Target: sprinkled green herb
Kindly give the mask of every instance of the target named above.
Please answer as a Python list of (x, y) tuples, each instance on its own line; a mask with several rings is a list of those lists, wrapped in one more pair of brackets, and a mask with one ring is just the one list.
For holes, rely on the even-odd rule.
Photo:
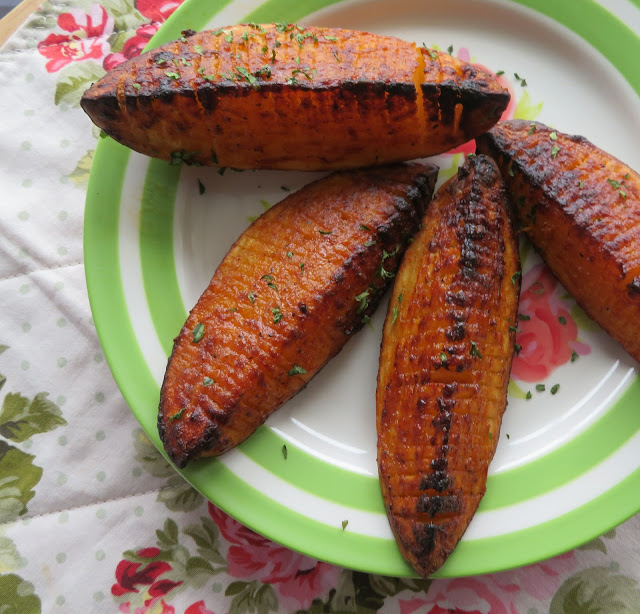
[(471, 341), (471, 346), (470, 355), (481, 359), (482, 355), (478, 349), (476, 344), (474, 343), (476, 342)]
[(573, 349), (570, 361), (573, 363), (574, 362), (578, 359), (580, 355), (574, 350)]
[(510, 164), (508, 171), (509, 176), (514, 177), (515, 175), (513, 170)]
[(519, 319), (523, 321), (528, 321), (531, 319), (530, 316), (525, 314), (519, 313), (518, 316)]
[(336, 60), (336, 62), (341, 63), (342, 61), (338, 55), (338, 53), (336, 49), (335, 48), (332, 52), (333, 55)]
[(203, 337), (205, 333), (205, 327), (202, 323), (198, 322), (192, 331), (193, 339), (193, 343), (198, 343)]
[(167, 59), (163, 58), (159, 58), (161, 59), (156, 60), (156, 64), (160, 65), (165, 64), (167, 63)]
[(348, 525), (349, 521), (347, 520), (343, 520), (341, 524), (343, 532), (345, 530)]
[(318, 232), (322, 235), (329, 235), (333, 234), (332, 231), (330, 231), (320, 230), (319, 228)]
[(219, 29), (212, 32), (212, 36), (217, 36), (221, 35), (224, 31), (224, 29), (222, 28)]
[(200, 179), (199, 178), (197, 179), (198, 183), (199, 194), (202, 195), (205, 193), (206, 189), (204, 185)]
[(506, 434), (506, 438), (509, 439), (510, 439), (510, 435), (507, 433)]
[(557, 133), (556, 131), (552, 131), (549, 135), (549, 139), (553, 141), (556, 141), (558, 137), (557, 138)]
[(255, 85), (257, 83), (257, 79), (243, 66), (236, 66), (235, 69), (237, 73), (251, 85)]
[(521, 77), (516, 73), (514, 73), (514, 77), (520, 82), (521, 87), (526, 87), (527, 85), (527, 83), (525, 78)]
[(514, 350), (517, 356), (520, 352), (522, 350), (522, 346), (518, 343), (514, 343)]
[(532, 394), (531, 391), (527, 391), (526, 395), (525, 396), (526, 399), (529, 400), (532, 398)]
[(513, 285), (515, 285), (520, 278), (521, 280), (522, 274), (522, 272), (520, 271), (516, 271), (512, 276), (511, 280)]
[[(437, 51), (433, 50), (429, 50), (429, 54), (432, 59), (438, 59), (438, 55)], [(424, 43), (423, 44), (424, 46)]]
[(560, 151), (561, 149), (559, 146), (555, 145), (552, 148), (551, 153), (553, 158), (555, 159)]
[(218, 174), (221, 176), (223, 176), (227, 170), (226, 167), (220, 167), (218, 170)]
[(165, 75), (170, 78), (176, 80), (180, 78), (180, 74), (176, 72), (166, 71), (165, 70)]
[(527, 134), (529, 135), (534, 134), (532, 133), (536, 131), (536, 126), (535, 124), (531, 124), (530, 128)]
[(399, 314), (399, 307), (394, 305), (392, 309), (392, 317), (391, 322), (393, 325), (396, 321)]
[(203, 381), (203, 385), (208, 387), (214, 384), (215, 383), (213, 379), (209, 377), (205, 377)]
[(253, 291), (250, 291), (248, 294), (248, 298), (250, 302), (250, 303), (254, 304), (255, 302), (256, 296)]
[[(624, 180), (621, 182), (611, 179), (608, 178), (607, 181), (614, 189), (618, 190), (619, 194), (622, 198), (627, 198), (627, 194), (626, 193), (622, 188)], [(625, 176), (626, 180), (627, 176)]]
[(170, 421), (173, 421), (179, 419), (182, 415), (184, 411), (185, 408), (184, 407), (170, 417)]
[(365, 248), (373, 245), (377, 243), (376, 242), (375, 240), (369, 240), (364, 243)]
[(536, 384), (535, 388), (537, 392), (541, 392), (545, 391), (546, 388), (544, 384)]
[(265, 65), (253, 73), (256, 77), (261, 77), (270, 78), (272, 74), (271, 69), (268, 65)]
[(447, 362), (447, 356), (445, 352), (443, 351), (444, 352), (440, 352), (438, 357), (442, 364)]
[(521, 332), (520, 329), (517, 328), (517, 326), (509, 325), (509, 331), (512, 332), (518, 333)]
[(234, 34), (230, 33), (228, 35), (224, 37), (224, 39), (227, 43), (231, 43), (233, 39), (233, 35)]
[(293, 252), (289, 251), (286, 254), (287, 258), (291, 259), (293, 256)]
[(286, 460), (288, 456), (288, 452), (286, 444), (283, 444), (281, 449), (283, 457)]
[(215, 75), (211, 74), (207, 74), (209, 75), (203, 75), (203, 79), (208, 81), (212, 81), (215, 79)]
[(305, 264), (306, 263), (302, 262), (299, 265), (299, 266), (302, 272), (304, 272)]
[(556, 384), (551, 387), (550, 391), (552, 395), (555, 395), (558, 391), (560, 387), (560, 385), (558, 384)]
[(303, 368), (296, 364), (294, 364), (294, 366), (287, 372), (289, 376), (291, 376), (305, 374), (307, 371)]
[(505, 70), (498, 70), (495, 74), (497, 75), (495, 76), (500, 76), (504, 75)]
[(200, 152), (196, 151), (188, 152), (184, 150), (180, 150), (171, 152), (170, 157), (169, 164), (173, 166), (178, 166), (183, 163), (189, 165), (200, 166), (192, 160)]
[(280, 187), (283, 191), (287, 191), (287, 192), (291, 190), (290, 188), (284, 185), (280, 186)]
[(558, 320), (562, 325), (566, 325), (566, 318), (564, 316), (560, 316), (559, 315)]
[(278, 323), (281, 321), (283, 316), (279, 306), (276, 306), (271, 309), (273, 316), (273, 323)]
[(200, 55), (203, 55), (204, 53), (204, 48), (202, 45), (196, 44), (198, 45), (194, 45), (194, 51)]
[(583, 180), (579, 180), (578, 185), (579, 183), (579, 188), (582, 189), (583, 189), (584, 185), (584, 181)]
[(323, 38), (328, 41), (331, 42), (335, 42), (338, 40), (337, 37), (333, 36), (330, 36), (326, 34), (323, 34)]
[(363, 312), (369, 305), (368, 296), (369, 298), (369, 290), (365, 290), (365, 291), (355, 297), (355, 299), (359, 304), (358, 308), (357, 313)]
[(359, 230), (365, 230), (363, 231), (371, 232), (371, 228), (364, 224), (360, 224), (359, 228), (361, 229)]
[(454, 54), (453, 53), (453, 49), (454, 49), (453, 45), (450, 45), (447, 49), (447, 53), (450, 55)]
[(271, 275), (267, 274), (262, 276), (262, 280), (263, 279), (267, 282), (267, 286), (277, 291), (278, 289), (275, 283), (274, 284), (274, 279)]
[(137, 83), (133, 83), (132, 86), (137, 90), (141, 89), (141, 84)]

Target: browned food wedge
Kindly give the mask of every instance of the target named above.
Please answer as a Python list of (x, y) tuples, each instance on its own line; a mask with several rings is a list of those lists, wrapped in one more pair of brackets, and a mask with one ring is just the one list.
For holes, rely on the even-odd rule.
[(382, 492), (390, 524), (402, 555), (418, 574), (424, 577), (439, 569), (463, 535), (485, 492), (488, 467), (495, 453), (502, 417), (507, 401), (507, 389), (514, 348), (514, 336), (519, 290), (519, 252), (500, 173), (492, 160), (486, 156), (469, 157), (459, 173), (443, 186), (426, 213), (423, 226), (405, 255), (395, 282), (383, 333), (377, 391), (378, 466)]
[(431, 199), (438, 168), (428, 164), (414, 164), (335, 174), (313, 183), (268, 210), (241, 235), (221, 263), (175, 341), (162, 388), (159, 415), (159, 431), (168, 455), (180, 468), (197, 456), (216, 456), (238, 445), (253, 433), (271, 413), (301, 389), (369, 318), (394, 274), (409, 241), (417, 229), (426, 204)]
[(640, 175), (618, 159), (600, 149), (583, 137), (564, 134), (540, 123), (512, 120), (498, 125), (478, 141), (479, 149), (493, 156), (501, 169), (508, 190), (511, 194), (521, 226), (554, 274), (590, 317), (622, 345), (633, 358), (640, 361)]
[(428, 50), (397, 38), (347, 30), (282, 24), (246, 24), (197, 33), (185, 31), (183, 37), (116, 67), (86, 91), (80, 103), (94, 123), (119, 142), (146, 155), (174, 161), (245, 169), (254, 168), (316, 170), (362, 167), (422, 157), (443, 152), (489, 130), (509, 103), (509, 94), (490, 73), (445, 54)]

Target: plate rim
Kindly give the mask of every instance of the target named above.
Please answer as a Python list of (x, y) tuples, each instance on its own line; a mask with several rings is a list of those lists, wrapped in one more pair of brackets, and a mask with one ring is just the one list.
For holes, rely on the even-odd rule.
[[(125, 173), (131, 152), (107, 138), (98, 144), (88, 186), (84, 228), (85, 269), (89, 298), (97, 331), (107, 360), (115, 379), (133, 414), (163, 454), (154, 421), (142, 420), (137, 409), (143, 403), (147, 405), (151, 388), (143, 373), (141, 385), (137, 388), (124, 382), (129, 378), (129, 368), (124, 366), (138, 360), (153, 384), (157, 387), (143, 357), (127, 312), (119, 269), (108, 272), (109, 254), (116, 257), (110, 262), (119, 262), (117, 250), (119, 211), (109, 200), (120, 202)], [(530, 563), (567, 550), (615, 526), (639, 510), (623, 495), (630, 487), (636, 491), (640, 481), (640, 468), (605, 493), (569, 513), (542, 524), (506, 535), (461, 543), (439, 575), (449, 577), (487, 573)], [(304, 546), (304, 554), (336, 564), (363, 569), (372, 573), (404, 576), (415, 575), (402, 559), (384, 558), (384, 565), (377, 564), (379, 557), (373, 556), (367, 543), (378, 539), (388, 545), (391, 540), (356, 535), (337, 526), (338, 538), (349, 543), (349, 558), (341, 561), (327, 549), (333, 547), (335, 539), (315, 539), (315, 548)], [(603, 28), (603, 21), (597, 23), (598, 45), (562, 21), (567, 19), (564, 3), (556, 3), (551, 0), (509, 0), (544, 14), (577, 33), (611, 62), (640, 96), (640, 75), (636, 69), (631, 80), (599, 46), (606, 45), (600, 38), (602, 30), (619, 32), (616, 39), (624, 41), (617, 50), (630, 46), (637, 48), (640, 38), (614, 15), (592, 0), (585, 1), (608, 26)], [(259, 507), (258, 518), (232, 497), (218, 498), (215, 503), (234, 517), (268, 537), (295, 550), (301, 549), (298, 533), (288, 523), (283, 532), (262, 527), (266, 502), (272, 502), (268, 508), (274, 519), (282, 514), (282, 505), (260, 493), (232, 473), (219, 470), (222, 490), (238, 493), (248, 488), (266, 499)], [(538, 548), (529, 549), (515, 561), (481, 568), (463, 562), (465, 557), (475, 560), (468, 548), (473, 544), (495, 549), (497, 541), (510, 541), (537, 532), (545, 526), (544, 533), (555, 532), (554, 548), (547, 548), (542, 556), (538, 555), (541, 540), (537, 537), (529, 541)], [(207, 9), (206, 21), (212, 19), (230, 0), (208, 4), (198, 0), (186, 0), (166, 22), (149, 44), (149, 49), (175, 37), (199, 16), (203, 20), (203, 3)], [(257, 21), (268, 7), (272, 21), (278, 20), (277, 11), (293, 16), (283, 18), (295, 21), (317, 10), (336, 4), (341, 0), (314, 0), (308, 4), (287, 0), (267, 0), (246, 16), (245, 21)], [(597, 501), (600, 516), (608, 519), (587, 538), (581, 537), (579, 543), (567, 537), (574, 532), (566, 529), (583, 523), (585, 515)], [(205, 465), (208, 482), (212, 468), (224, 465), (207, 461), (181, 472), (199, 490)], [(111, 304), (120, 299), (126, 317), (112, 320), (113, 311), (105, 315), (104, 302), (106, 297)], [(308, 539), (309, 523), (329, 528), (296, 513), (296, 527), (302, 527), (301, 535)], [(137, 353), (128, 347), (123, 356), (123, 335), (133, 336)], [(107, 246), (101, 237), (108, 237), (108, 229), (115, 230), (115, 246)], [(545, 5), (558, 19), (540, 9)], [(304, 5), (304, 15), (293, 15), (300, 10), (300, 4)], [(109, 207), (118, 211), (109, 219)], [(105, 298), (104, 281), (110, 289)], [(623, 62), (629, 72), (630, 62)], [(620, 36), (621, 27), (627, 36)], [(593, 24), (593, 18), (583, 20)]]

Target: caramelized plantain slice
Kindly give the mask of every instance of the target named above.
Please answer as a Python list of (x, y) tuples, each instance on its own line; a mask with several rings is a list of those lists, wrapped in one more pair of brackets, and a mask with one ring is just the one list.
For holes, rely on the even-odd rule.
[(393, 277), (410, 238), (416, 231), (425, 207), (432, 197), (438, 168), (430, 164), (410, 164), (334, 174), (309, 185), (269, 209), (241, 235), (224, 258), (175, 341), (162, 386), (158, 421), (159, 431), (168, 455), (180, 467), (199, 456), (216, 456), (232, 448), (248, 438), (273, 411), (298, 392), (368, 319)]
[(420, 575), (425, 577), (440, 568), (464, 533), (485, 492), (488, 467), (494, 455), (507, 398), (507, 388), (513, 353), (519, 289), (519, 252), (502, 181), (495, 163), (486, 156), (469, 157), (455, 176), (441, 188), (423, 219), (423, 227), (406, 253), (395, 281), (383, 332), (377, 387), (378, 466), (382, 493), (391, 527), (402, 555)]
[(478, 141), (478, 149), (494, 157), (501, 170), (521, 226), (550, 269), (588, 315), (624, 347), (633, 358), (640, 361), (640, 175), (624, 163), (600, 149), (583, 137), (564, 134), (540, 123), (516, 120), (501, 123)]
[(164, 45), (114, 68), (84, 93), (81, 104), (94, 123), (119, 142), (143, 154), (177, 162), (228, 167), (315, 170), (361, 167), (417, 158), (443, 152), (488, 130), (500, 117), (510, 98), (492, 74), (443, 53), (417, 48), (415, 44), (392, 37), (347, 30), (280, 24), (242, 24), (214, 31), (186, 32), (181, 39)]

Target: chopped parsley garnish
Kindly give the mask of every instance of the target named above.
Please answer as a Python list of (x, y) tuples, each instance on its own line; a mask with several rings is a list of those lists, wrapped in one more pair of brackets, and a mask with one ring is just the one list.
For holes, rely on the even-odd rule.
[(142, 87), (140, 83), (133, 83), (133, 88), (135, 88), (137, 90), (141, 89), (141, 87)]
[(172, 421), (179, 419), (182, 415), (184, 411), (185, 408), (183, 407), (177, 412), (171, 416), (169, 420)]
[(320, 230), (320, 229), (318, 230), (319, 234), (324, 235), (330, 235), (334, 233), (332, 231)]
[(628, 179), (628, 173), (623, 180), (622, 182), (621, 182), (608, 178), (607, 181), (614, 189), (616, 189), (621, 197), (626, 199), (627, 198), (627, 194), (626, 193), (622, 188), (622, 187), (624, 183), (624, 179)]
[(520, 329), (517, 328), (517, 326), (509, 325), (509, 327), (508, 327), (510, 332), (518, 333), (521, 332)]
[(206, 188), (200, 179), (199, 178), (197, 179), (198, 183), (199, 194), (202, 195), (205, 193), (206, 189)]
[(584, 181), (583, 180), (579, 180), (578, 184), (580, 189), (583, 189), (584, 185)]
[(391, 322), (393, 325), (396, 321), (399, 314), (399, 310), (398, 306), (393, 306), (392, 311), (392, 317)]
[(525, 396), (526, 399), (529, 400), (532, 398), (532, 394), (531, 391), (527, 391), (526, 395)]
[(527, 134), (529, 135), (533, 134), (534, 131), (535, 133), (537, 126), (536, 128), (536, 124), (531, 124), (530, 128)]
[(364, 243), (365, 248), (366, 247), (369, 247), (376, 244), (376, 241), (374, 240), (369, 240)]
[(299, 265), (299, 266), (302, 272), (304, 272), (305, 264), (306, 263), (302, 262)]
[(293, 252), (289, 251), (286, 254), (287, 258), (291, 259), (293, 256)]
[(445, 352), (443, 351), (442, 353), (441, 351), (438, 357), (442, 364), (447, 362), (447, 356)]
[(195, 325), (192, 331), (193, 339), (193, 343), (198, 343), (203, 337), (205, 333), (205, 326), (200, 322)]
[(528, 321), (531, 319), (530, 316), (525, 314), (519, 313), (518, 316), (519, 319), (523, 321)]
[(288, 456), (288, 452), (286, 444), (283, 444), (281, 449), (283, 457), (286, 460)]
[(213, 32), (212, 31), (212, 36), (217, 36), (221, 35), (224, 31), (224, 28), (221, 28), (217, 30)]
[(235, 69), (237, 73), (251, 85), (256, 85), (257, 81), (256, 77), (251, 74), (245, 67), (237, 65)]
[(338, 40), (337, 37), (333, 36), (330, 36), (326, 34), (323, 34), (323, 38), (328, 41), (331, 42), (335, 42)]
[(522, 271), (518, 271), (514, 273), (511, 278), (512, 284), (515, 285), (518, 280), (521, 279), (522, 275)]
[(215, 383), (213, 379), (209, 377), (205, 377), (203, 381), (203, 385), (208, 387), (209, 386), (213, 385)]
[(190, 165), (199, 165), (192, 160), (200, 152), (196, 151), (188, 152), (184, 150), (180, 150), (171, 152), (170, 157), (169, 164), (173, 166), (178, 166), (183, 163)]
[(231, 43), (233, 39), (233, 35), (234, 34), (230, 33), (228, 35), (224, 37), (224, 39), (227, 43)]
[(552, 147), (551, 154), (554, 159), (555, 159), (560, 151), (561, 149), (559, 146), (555, 145)]
[(180, 78), (180, 74), (176, 72), (166, 71), (165, 70), (165, 75), (170, 78), (174, 80), (176, 80)]
[(493, 441), (493, 435), (491, 431), (489, 431), (488, 436), (491, 441)]
[(276, 306), (271, 309), (273, 316), (273, 323), (279, 323), (282, 319), (283, 315), (279, 307), (280, 306)]
[(454, 49), (453, 45), (450, 45), (447, 49), (447, 53), (450, 55), (454, 54), (453, 53), (453, 49)]
[(271, 275), (267, 274), (266, 274), (261, 277), (267, 282), (267, 286), (271, 288), (272, 289), (277, 291), (278, 289), (275, 283), (274, 284), (274, 279)]
[(559, 315), (558, 320), (562, 325), (566, 325), (566, 318), (564, 316), (560, 316)]
[(514, 343), (514, 350), (517, 356), (520, 352), (522, 350), (522, 346), (518, 343)]
[(556, 131), (552, 131), (549, 135), (549, 139), (553, 141), (556, 141), (558, 137), (557, 138), (557, 133)]
[(521, 87), (526, 87), (527, 85), (526, 79), (522, 77), (519, 76), (518, 73), (514, 73), (514, 77), (520, 82)]
[(201, 45), (198, 44), (194, 46), (194, 51), (200, 55), (203, 55), (204, 53), (204, 47)]
[(345, 530), (348, 525), (349, 521), (347, 520), (343, 520), (341, 524), (343, 532)]
[(342, 61), (339, 57), (336, 49), (335, 48), (332, 52), (334, 57), (336, 60), (336, 62), (341, 63)]
[(359, 230), (365, 230), (363, 231), (371, 232), (371, 228), (364, 224), (360, 224), (359, 228), (361, 229)]
[(551, 387), (550, 391), (552, 395), (555, 395), (558, 391), (560, 387), (560, 384), (556, 384)]
[(544, 384), (536, 384), (535, 388), (537, 392), (541, 392), (545, 391), (546, 388)]
[(256, 295), (255, 296), (254, 292), (250, 291), (248, 294), (248, 298), (250, 302), (250, 303), (254, 304), (255, 303)]
[(291, 376), (305, 374), (307, 371), (303, 368), (296, 364), (294, 364), (294, 366), (287, 372), (289, 376)]
[(574, 362), (578, 359), (580, 355), (574, 350), (573, 349), (570, 361), (573, 363)]
[(500, 76), (504, 75), (505, 70), (498, 70), (495, 74), (497, 75), (495, 76)]
[(360, 304), (356, 313), (360, 313), (366, 309), (369, 305), (369, 299), (368, 301), (369, 294), (369, 290), (365, 290), (365, 291), (355, 297), (355, 300)]
[(482, 355), (478, 349), (477, 344), (476, 346), (475, 342), (471, 341), (471, 346), (470, 355), (481, 359)]

